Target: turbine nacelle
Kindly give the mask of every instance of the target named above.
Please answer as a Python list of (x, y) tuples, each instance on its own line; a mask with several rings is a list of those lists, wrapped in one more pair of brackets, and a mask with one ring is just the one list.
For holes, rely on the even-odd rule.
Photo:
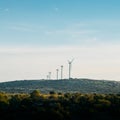
[(73, 60), (74, 62), (74, 57), (71, 61), (69, 60), (68, 59), (68, 64), (72, 64)]

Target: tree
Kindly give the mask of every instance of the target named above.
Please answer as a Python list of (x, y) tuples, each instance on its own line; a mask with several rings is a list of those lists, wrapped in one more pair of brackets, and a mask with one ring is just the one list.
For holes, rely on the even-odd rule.
[(30, 92), (30, 97), (33, 99), (38, 99), (40, 96), (40, 91), (38, 90), (34, 90), (31, 94)]

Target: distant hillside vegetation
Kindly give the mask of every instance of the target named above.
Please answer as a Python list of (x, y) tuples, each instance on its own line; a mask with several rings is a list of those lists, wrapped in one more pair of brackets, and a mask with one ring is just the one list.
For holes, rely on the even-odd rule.
[(65, 79), (63, 80), (24, 80), (16, 81), (6, 82), (0, 83), (0, 91), (8, 92), (13, 93), (29, 93), (34, 90), (38, 89), (43, 93), (48, 93), (52, 91), (59, 92), (73, 92), (90, 93), (107, 93), (111, 94), (113, 93), (117, 94), (120, 93), (120, 82), (114, 81), (100, 80), (82, 79), (75, 79), (67, 80), (69, 79)]

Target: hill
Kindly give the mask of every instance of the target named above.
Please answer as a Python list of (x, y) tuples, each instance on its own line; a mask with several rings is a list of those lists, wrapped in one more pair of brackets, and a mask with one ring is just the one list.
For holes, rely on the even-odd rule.
[(63, 80), (23, 80), (7, 82), (0, 83), (0, 91), (12, 93), (29, 93), (36, 89), (38, 89), (43, 93), (47, 93), (51, 91), (60, 92), (73, 92), (90, 93), (102, 93), (107, 94), (105, 93), (111, 94), (115, 93), (116, 94), (120, 93), (120, 82), (116, 81), (99, 80), (83, 79), (75, 79), (67, 80), (69, 79), (65, 79)]

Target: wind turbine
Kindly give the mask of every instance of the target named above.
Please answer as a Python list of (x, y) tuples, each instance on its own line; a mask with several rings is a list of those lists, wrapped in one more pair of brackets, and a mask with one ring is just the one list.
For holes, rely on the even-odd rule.
[(61, 81), (63, 78), (63, 65), (61, 65)]
[(56, 73), (57, 75), (56, 76), (58, 81), (58, 75), (59, 69), (56, 69)]
[(47, 75), (47, 79), (49, 79), (49, 75)]
[(51, 72), (49, 72), (49, 79), (51, 79)]
[(74, 60), (75, 59), (70, 60), (72, 61), (68, 60), (69, 68), (69, 81), (71, 77), (71, 69), (72, 63)]

